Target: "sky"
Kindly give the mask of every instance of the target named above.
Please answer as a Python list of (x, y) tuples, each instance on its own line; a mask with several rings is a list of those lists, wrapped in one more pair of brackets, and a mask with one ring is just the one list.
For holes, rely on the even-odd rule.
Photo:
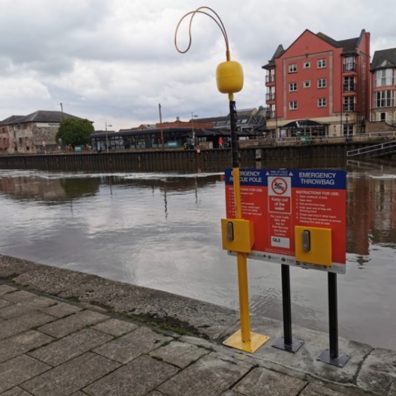
[[(174, 44), (174, 32), (179, 19), (187, 12), (202, 6), (212, 7), (221, 17), (227, 30), (231, 48), (231, 57), (242, 64), (245, 78), (243, 90), (235, 96), (238, 109), (265, 106), (265, 71), (261, 67), (269, 60), (280, 42), (286, 48), (307, 28), (316, 33), (320, 31), (337, 40), (357, 37), (363, 28), (371, 33), (371, 56), (375, 50), (396, 47), (396, 30), (394, 26), (396, 3), (392, 0), (373, 1), (369, 0), (242, 0), (208, 0), (204, 3), (185, 0), (0, 0), (0, 120), (12, 115), (25, 115), (38, 110), (60, 110), (60, 102), (64, 111), (94, 121), (95, 130), (111, 129), (116, 130), (159, 121), (158, 103), (162, 108), (163, 121), (188, 120), (193, 116), (204, 117), (226, 115), (228, 111), (227, 96), (217, 92), (215, 74), (217, 65), (225, 60), (224, 40), (218, 27), (210, 18), (200, 14), (193, 20), (191, 49), (185, 54), (177, 53)], [(182, 24), (178, 42), (182, 48), (188, 41), (187, 29)]]

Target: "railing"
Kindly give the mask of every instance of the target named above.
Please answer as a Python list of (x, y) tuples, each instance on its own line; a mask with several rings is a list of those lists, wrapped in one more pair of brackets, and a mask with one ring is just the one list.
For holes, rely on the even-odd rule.
[(276, 147), (289, 146), (314, 145), (329, 145), (361, 143), (360, 144), (373, 142), (377, 142), (380, 140), (392, 140), (396, 139), (396, 131), (390, 131), (386, 132), (377, 132), (365, 133), (357, 135), (347, 136), (310, 136), (288, 137), (261, 137), (244, 141), (239, 141), (240, 146), (245, 148), (249, 147), (268, 146)]
[(275, 76), (273, 75), (266, 75), (265, 80), (266, 83), (271, 83), (275, 82)]
[(343, 90), (347, 92), (351, 92), (356, 91), (356, 85), (354, 84), (344, 84), (343, 86)]
[(266, 96), (266, 101), (274, 101), (275, 99), (275, 93), (267, 93)]
[(395, 141), (385, 142), (386, 143), (377, 144), (366, 147), (361, 148), (347, 151), (347, 157), (353, 157), (363, 155), (374, 155), (378, 156), (387, 154), (391, 154), (396, 151), (396, 139)]

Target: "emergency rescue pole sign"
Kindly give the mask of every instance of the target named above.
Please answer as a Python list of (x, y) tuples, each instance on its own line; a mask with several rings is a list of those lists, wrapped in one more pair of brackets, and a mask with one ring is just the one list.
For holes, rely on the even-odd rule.
[[(253, 222), (254, 228), (255, 240), (250, 257), (267, 261), (274, 261), (282, 264), (293, 265), (339, 273), (345, 273), (346, 249), (346, 172), (339, 170), (307, 169), (242, 169), (240, 178), (241, 188), (242, 211), (243, 217)], [(231, 169), (227, 169), (225, 174), (226, 192), (226, 207), (227, 217), (234, 217), (233, 184)], [(309, 235), (310, 246), (304, 250), (302, 239)]]
[[(292, 339), (292, 331), (289, 266), (291, 265), (328, 271), (329, 331), (329, 348), (322, 352), (317, 360), (342, 368), (350, 358), (347, 354), (339, 354), (338, 347), (337, 286), (337, 273), (345, 273), (346, 253), (346, 172), (341, 170), (319, 169), (243, 169), (240, 174), (240, 184), (242, 217), (252, 222), (255, 237), (253, 247), (248, 257), (281, 263), (282, 272), (282, 293), (284, 336), (275, 342), (274, 347), (295, 353), (303, 344), (302, 340)], [(225, 173), (227, 218), (235, 218), (232, 171), (228, 169)]]

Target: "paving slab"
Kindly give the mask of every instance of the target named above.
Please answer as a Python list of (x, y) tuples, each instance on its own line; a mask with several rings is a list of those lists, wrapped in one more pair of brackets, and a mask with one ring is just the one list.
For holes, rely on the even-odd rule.
[(47, 307), (55, 304), (54, 300), (49, 298), (36, 296), (31, 299), (20, 302), (14, 303), (4, 308), (0, 309), (0, 317), (7, 319), (19, 316), (24, 314), (30, 312), (37, 310), (41, 308)]
[(15, 303), (32, 300), (33, 299), (39, 297), (35, 294), (24, 290), (16, 290), (16, 291), (3, 295), (2, 298), (8, 301)]
[(358, 386), (364, 389), (380, 394), (385, 394), (390, 391), (393, 382), (396, 381), (396, 352), (379, 348), (373, 350), (367, 357), (363, 363), (357, 379)]
[(236, 390), (228, 390), (224, 392), (220, 395), (223, 396), (245, 396), (240, 393), (235, 391)]
[(396, 380), (394, 381), (393, 381), (389, 391), (388, 396), (396, 396)]
[(17, 289), (11, 286), (4, 284), (0, 284), (0, 296), (4, 296), (2, 295), (12, 292), (17, 291)]
[(94, 352), (106, 357), (122, 363), (126, 363), (140, 355), (151, 351), (172, 340), (172, 338), (157, 333), (143, 326), (127, 334), (107, 343), (99, 348), (94, 349)]
[(184, 368), (197, 360), (201, 357), (209, 353), (209, 351), (203, 348), (200, 348), (194, 345), (177, 341), (174, 341), (150, 353), (150, 356), (152, 356), (177, 366), (181, 368)]
[(320, 383), (309, 383), (300, 394), (300, 396), (368, 396), (368, 393), (359, 389), (355, 387), (343, 387), (336, 385), (332, 384), (332, 385)]
[(51, 342), (53, 338), (34, 330), (30, 330), (4, 340), (0, 341), (0, 363), (10, 359), (23, 354), (29, 351), (40, 347)]
[(6, 307), (7, 306), (11, 304), (10, 302), (3, 299), (0, 299), (0, 308)]
[(84, 389), (88, 395), (103, 396), (111, 394), (119, 396), (137, 396), (144, 395), (155, 388), (160, 384), (177, 373), (178, 369), (175, 367), (163, 362), (161, 362), (146, 355), (138, 358)]
[(88, 352), (83, 355), (78, 357), (52, 369), (22, 384), (21, 387), (25, 390), (37, 396), (58, 396), (69, 395), (80, 390), (84, 387), (119, 367), (119, 364), (104, 357)]
[(0, 393), (9, 390), (18, 385), (29, 379), (38, 375), (46, 371), (51, 367), (30, 357), (25, 355), (22, 355), (7, 361), (0, 364)]
[(212, 353), (200, 359), (160, 386), (158, 390), (168, 395), (177, 396), (219, 395), (223, 392), (229, 389), (245, 375), (252, 367), (245, 363), (238, 364), (223, 360), (218, 354)]
[(93, 326), (94, 329), (114, 336), (117, 337), (134, 330), (138, 327), (136, 324), (122, 320), (116, 319), (110, 319)]
[(62, 318), (66, 316), (68, 316), (74, 313), (78, 312), (82, 310), (82, 308), (78, 307), (78, 306), (66, 303), (61, 302), (57, 302), (55, 305), (48, 307), (40, 309), (43, 312), (49, 314), (58, 318)]
[(50, 344), (40, 348), (29, 354), (31, 356), (52, 366), (56, 366), (84, 353), (112, 339), (112, 336), (90, 329), (84, 329), (80, 331), (69, 335)]
[(307, 384), (307, 382), (293, 377), (277, 373), (264, 368), (255, 368), (236, 385), (234, 389), (238, 392), (248, 396), (294, 396), (299, 395), (301, 391)]
[(0, 328), (0, 340), (17, 334), (44, 324), (53, 321), (55, 317), (36, 311), (34, 311), (18, 317), (2, 321)]
[(85, 311), (81, 311), (67, 317), (54, 321), (47, 325), (40, 327), (39, 330), (54, 337), (59, 338), (63, 337), (71, 333), (79, 330), (89, 325), (95, 324), (101, 321), (108, 319), (108, 316), (92, 311), (87, 310)]
[(1, 396), (31, 396), (31, 394), (18, 387), (15, 387), (6, 392), (1, 394)]

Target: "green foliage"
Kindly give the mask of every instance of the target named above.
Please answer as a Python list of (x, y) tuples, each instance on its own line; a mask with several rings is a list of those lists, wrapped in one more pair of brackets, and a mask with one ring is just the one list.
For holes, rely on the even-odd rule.
[(56, 138), (58, 141), (60, 138), (63, 145), (70, 145), (74, 147), (78, 145), (82, 145), (90, 143), (90, 135), (94, 132), (94, 128), (91, 122), (87, 119), (83, 119), (67, 118), (62, 121), (59, 128)]

